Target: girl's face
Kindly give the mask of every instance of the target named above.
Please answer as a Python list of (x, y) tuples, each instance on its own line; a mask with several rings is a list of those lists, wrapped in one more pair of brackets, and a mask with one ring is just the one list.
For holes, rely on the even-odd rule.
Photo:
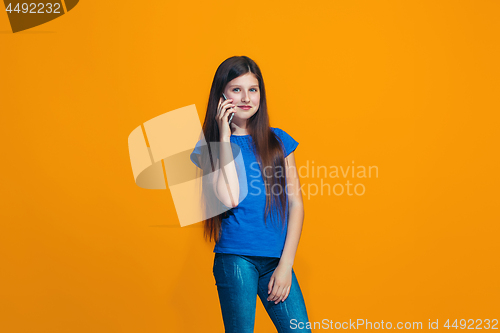
[(260, 93), (259, 82), (253, 73), (249, 72), (230, 81), (226, 86), (224, 92), (225, 96), (229, 99), (233, 99), (232, 104), (234, 103), (236, 112), (233, 118), (233, 122), (245, 121), (254, 115), (258, 110), (260, 103)]

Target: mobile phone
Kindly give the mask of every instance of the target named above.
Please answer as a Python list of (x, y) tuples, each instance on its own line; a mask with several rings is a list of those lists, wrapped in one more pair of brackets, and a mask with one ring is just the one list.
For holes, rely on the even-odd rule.
[[(228, 121), (228, 125), (230, 125), (234, 115), (234, 111), (233, 114), (232, 112)], [(226, 99), (227, 101), (227, 98), (224, 93), (222, 95), (225, 101)]]

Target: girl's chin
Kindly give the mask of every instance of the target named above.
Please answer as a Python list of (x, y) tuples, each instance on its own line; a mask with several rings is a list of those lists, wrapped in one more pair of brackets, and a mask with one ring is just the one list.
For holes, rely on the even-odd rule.
[(243, 111), (244, 112), (239, 111), (241, 112), (237, 115), (233, 116), (232, 122), (240, 122), (245, 121), (252, 117), (256, 112), (252, 113), (247, 113)]
[[(246, 111), (241, 112), (240, 110), (240, 113), (238, 115), (238, 119), (242, 120), (246, 120), (252, 117), (256, 112), (253, 112), (251, 113), (247, 111), (245, 112)], [(233, 117), (233, 121), (235, 120), (237, 116), (236, 115)]]

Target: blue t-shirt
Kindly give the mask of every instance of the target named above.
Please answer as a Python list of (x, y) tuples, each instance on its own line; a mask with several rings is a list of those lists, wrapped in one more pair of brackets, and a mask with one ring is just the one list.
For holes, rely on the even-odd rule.
[[(273, 257), (280, 258), (284, 247), (287, 231), (287, 222), (283, 230), (280, 219), (280, 215), (273, 217), (271, 211), (264, 224), (264, 214), (266, 203), (266, 194), (264, 182), (254, 150), (253, 141), (250, 135), (237, 136), (232, 134), (229, 141), (239, 146), (243, 158), (246, 175), (248, 192), (245, 198), (235, 207), (230, 209), (221, 223), (221, 232), (219, 241), (215, 246), (213, 252), (254, 256)], [(270, 127), (280, 140), (285, 158), (295, 150), (298, 144), (289, 134), (278, 128)], [(200, 167), (195, 155), (201, 153), (198, 144), (190, 156), (193, 163)], [(285, 221), (288, 222), (288, 201), (287, 199)], [(275, 193), (280, 192), (275, 189)]]

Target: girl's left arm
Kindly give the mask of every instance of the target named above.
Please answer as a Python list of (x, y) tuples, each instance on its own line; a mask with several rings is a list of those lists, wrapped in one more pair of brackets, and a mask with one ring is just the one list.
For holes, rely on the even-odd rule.
[(296, 166), (294, 154), (293, 152), (286, 157), (286, 172), (287, 186), (285, 190), (288, 196), (289, 206), (288, 214), (289, 215), (286, 240), (284, 247), (278, 266), (270, 280), (268, 287), (268, 300), (277, 302), (285, 300), (288, 296), (290, 290), (292, 277), (292, 268), (299, 241), (301, 235), (304, 217), (304, 209), (299, 177)]
[(287, 185), (286, 192), (288, 196), (289, 204), (288, 214), (289, 214), (287, 233), (285, 244), (280, 261), (280, 265), (285, 265), (291, 269), (293, 265), (294, 260), (301, 234), (304, 218), (304, 209), (299, 177), (296, 166), (294, 154), (293, 152), (287, 156), (286, 160), (287, 164), (286, 169)]

